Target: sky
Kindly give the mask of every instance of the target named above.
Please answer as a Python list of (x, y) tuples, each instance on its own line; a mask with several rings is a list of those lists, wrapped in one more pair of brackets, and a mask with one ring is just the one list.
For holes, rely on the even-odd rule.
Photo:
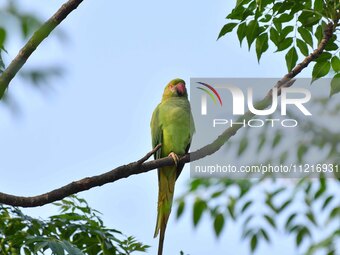
[[(0, 182), (1, 192), (25, 196), (31, 196), (43, 193), (82, 178), (103, 173), (116, 167), (139, 159), (151, 150), (150, 123), (151, 114), (160, 101), (164, 87), (171, 79), (179, 77), (189, 82), (190, 77), (281, 77), (287, 72), (282, 54), (264, 54), (260, 66), (253, 51), (249, 52), (246, 47), (241, 48), (234, 34), (217, 41), (217, 36), (225, 21), (225, 17), (235, 1), (218, 0), (214, 1), (150, 1), (123, 1), (85, 0), (34, 53), (27, 63), (27, 68), (54, 65), (61, 65), (66, 70), (62, 77), (53, 79), (45, 93), (35, 89), (19, 78), (13, 80), (9, 89), (18, 106), (20, 114), (14, 114), (5, 105), (0, 105), (1, 163), (0, 169), (1, 177)], [(156, 171), (151, 171), (80, 193), (79, 196), (85, 198), (92, 207), (102, 212), (104, 221), (107, 226), (118, 229), (128, 235), (134, 235), (139, 241), (152, 246), (147, 254), (156, 254), (158, 240), (152, 238), (156, 219), (157, 183)], [(206, 217), (196, 230), (192, 226), (191, 212), (187, 211), (181, 220), (176, 221), (172, 215), (167, 228), (164, 255), (177, 254), (182, 250), (189, 254), (249, 254), (248, 244), (240, 241), (239, 227), (229, 222), (220, 239), (215, 239), (211, 223)], [(22, 0), (19, 2), (23, 9), (37, 12), (44, 19), (50, 17), (64, 1)], [(295, 251), (290, 237), (278, 235), (271, 246), (260, 245), (257, 254), (291, 254)], [(7, 43), (8, 54), (5, 58), (7, 62), (15, 56), (23, 43), (13, 36)], [(50, 205), (24, 211), (30, 215), (45, 217), (56, 211)], [(190, 177), (189, 172), (184, 170), (177, 184), (175, 197), (183, 193)]]

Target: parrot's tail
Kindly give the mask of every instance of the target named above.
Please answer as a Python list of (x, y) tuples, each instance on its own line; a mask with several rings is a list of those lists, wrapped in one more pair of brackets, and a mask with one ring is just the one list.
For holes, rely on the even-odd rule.
[(158, 255), (162, 255), (163, 253), (163, 248), (165, 233), (166, 225), (165, 223), (164, 228), (161, 228), (160, 233), (159, 241), (158, 250)]
[(158, 203), (158, 207), (157, 220), (155, 229), (154, 238), (160, 233), (158, 252), (158, 255), (162, 255), (163, 247), (165, 232), (170, 213), (173, 200), (174, 189), (175, 185), (176, 177), (176, 171), (174, 171), (173, 167), (166, 167), (159, 170), (159, 186)]

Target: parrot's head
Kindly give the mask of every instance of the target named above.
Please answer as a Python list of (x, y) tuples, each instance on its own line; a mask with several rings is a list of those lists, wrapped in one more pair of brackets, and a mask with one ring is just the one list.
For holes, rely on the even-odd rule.
[(175, 97), (183, 97), (187, 98), (188, 95), (187, 92), (185, 85), (185, 81), (181, 79), (177, 78), (169, 82), (167, 86), (165, 88), (163, 95), (163, 99), (165, 99)]

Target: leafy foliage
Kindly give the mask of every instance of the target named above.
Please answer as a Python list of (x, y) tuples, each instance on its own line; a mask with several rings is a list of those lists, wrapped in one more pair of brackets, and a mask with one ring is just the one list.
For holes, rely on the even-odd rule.
[[(338, 196), (340, 173), (335, 173), (335, 178), (326, 178), (321, 174), (319, 178), (281, 179), (275, 179), (272, 175), (259, 179), (193, 179), (189, 182), (188, 191), (179, 198), (178, 202), (179, 218), (185, 209), (190, 208), (190, 201), (195, 201), (192, 207), (193, 215), (200, 215), (205, 214), (210, 216), (213, 228), (218, 238), (223, 232), (225, 221), (236, 221), (242, 228), (242, 239), (248, 240), (251, 251), (255, 251), (261, 242), (268, 243), (272, 242), (272, 233), (281, 232), (294, 236), (295, 244), (303, 254), (315, 254), (319, 251), (330, 253), (339, 247), (337, 241), (340, 237), (340, 225), (339, 220), (340, 214), (340, 201)], [(288, 112), (288, 117), (295, 119), (300, 123), (299, 128), (287, 131), (278, 127), (269, 129), (243, 129), (244, 133), (238, 138), (234, 137), (225, 148), (225, 153), (231, 158), (235, 158), (250, 165), (256, 165), (260, 162), (273, 165), (287, 164), (288, 159), (292, 162), (313, 162), (317, 160), (321, 162), (332, 162), (334, 166), (340, 166), (339, 147), (340, 131), (324, 124), (332, 123), (325, 120), (339, 119), (340, 103), (333, 98), (317, 98), (313, 104), (316, 116), (323, 116), (324, 123), (303, 120), (296, 116), (292, 112)], [(202, 217), (195, 217), (194, 226), (198, 226)], [(293, 136), (296, 143), (300, 145), (295, 147), (290, 141)], [(321, 231), (325, 234), (324, 239), (320, 238)], [(259, 139), (249, 139), (249, 137), (259, 137)], [(320, 155), (319, 159), (315, 159), (315, 155)], [(269, 116), (274, 119), (279, 116)], [(255, 161), (249, 162), (249, 157)], [(198, 203), (205, 206), (197, 206)], [(257, 155), (251, 158), (250, 155)]]
[[(7, 55), (6, 47), (6, 43), (9, 37), (14, 35), (14, 33), (18, 31), (20, 34), (24, 44), (30, 36), (44, 23), (37, 14), (33, 12), (24, 12), (20, 7), (16, 1), (11, 0), (7, 0), (3, 7), (0, 11), (0, 15), (4, 17), (3, 22), (0, 27), (0, 76), (8, 64), (3, 60), (3, 56)], [(50, 67), (31, 68), (27, 68), (18, 74), (29, 84), (34, 85), (34, 87), (40, 89), (49, 87), (45, 86), (49, 82), (51, 78), (62, 75), (64, 71), (61, 67), (55, 65), (51, 65)], [(10, 104), (9, 100), (10, 96), (4, 101), (8, 104)], [(15, 55), (15, 53), (11, 53), (11, 55)]]
[[(7, 39), (9, 34), (8, 31), (16, 31), (12, 27), (19, 25), (19, 30), (23, 39), (25, 40), (32, 35), (35, 30), (42, 25), (42, 22), (35, 13), (26, 13), (22, 12), (18, 6), (15, 1), (7, 0), (7, 4), (0, 10), (0, 14), (5, 17), (6, 17), (5, 22), (1, 25), (0, 30), (0, 53), (6, 52), (5, 45)], [(5, 66), (2, 64), (1, 68), (3, 72)]]
[[(249, 180), (201, 179), (191, 180), (188, 191), (180, 198), (181, 210), (181, 216), (189, 198), (195, 196), (195, 200), (205, 204), (204, 211), (211, 216), (216, 236), (220, 236), (223, 226), (216, 229), (216, 212), (224, 215), (224, 219), (240, 222), (243, 227), (242, 239), (248, 239), (251, 252), (255, 251), (260, 241), (271, 242), (270, 233), (277, 231), (284, 231), (295, 236), (295, 243), (298, 248), (304, 244), (304, 254), (314, 254), (320, 250), (330, 254), (335, 254), (337, 241), (340, 235), (339, 214), (340, 208), (336, 193), (339, 188), (339, 176), (335, 180), (326, 179), (321, 175), (318, 183), (307, 178), (291, 182), (289, 186), (286, 181), (271, 179)], [(322, 54), (316, 57), (312, 73), (313, 81), (330, 74), (333, 75), (330, 92), (331, 96), (340, 92), (340, 73), (339, 46), (337, 38), (340, 15), (340, 2), (330, 0), (285, 0), (281, 1), (269, 0), (237, 0), (235, 7), (227, 17), (230, 22), (223, 27), (218, 38), (222, 37), (231, 32), (236, 31), (240, 44), (246, 39), (249, 50), (255, 41), (255, 48), (258, 61), (269, 48), (269, 39), (276, 48), (276, 52), (286, 51), (285, 58), (288, 71), (292, 71), (298, 63), (300, 54), (305, 57), (312, 53), (326, 36), (325, 29), (328, 24), (334, 24), (333, 35), (326, 45)], [(296, 148), (280, 142), (285, 140), (285, 136), (292, 136), (292, 134), (283, 134), (281, 130), (277, 130), (273, 133), (265, 129), (259, 134), (244, 134), (240, 139), (228, 144), (228, 149), (233, 148), (235, 157), (240, 157), (251, 154), (256, 155), (258, 160), (262, 152), (267, 152), (265, 163), (282, 164), (293, 158), (301, 163), (307, 159), (309, 151), (314, 150), (321, 152), (328, 151), (324, 158), (324, 162), (332, 162), (339, 166), (339, 150), (338, 143), (340, 135), (329, 127), (308, 122), (300, 121), (305, 124), (294, 137), (300, 140)], [(336, 104), (333, 109), (327, 108), (328, 99), (320, 99), (318, 103), (335, 118), (339, 118), (340, 105)], [(323, 239), (318, 238), (318, 230), (325, 231), (329, 234)], [(256, 206), (254, 201), (259, 201), (260, 195), (265, 203)], [(260, 138), (250, 141), (248, 137), (256, 137)], [(199, 225), (197, 218), (194, 225)], [(194, 215), (197, 208), (193, 206)], [(256, 200), (252, 195), (257, 194)], [(285, 222), (280, 222), (283, 217)]]
[[(318, 57), (314, 65), (312, 75), (314, 81), (331, 73), (335, 79), (339, 76), (339, 44), (337, 38), (339, 24), (340, 12), (339, 14), (340, 5), (339, 1), (329, 0), (237, 0), (234, 9), (227, 15), (226, 19), (230, 20), (222, 29), (218, 37), (220, 38), (235, 30), (236, 30), (240, 44), (246, 39), (249, 50), (254, 42), (258, 60), (259, 62), (261, 57), (269, 48), (269, 39), (276, 48), (276, 52), (286, 51), (285, 59), (288, 71), (293, 70), (299, 59), (299, 55), (307, 56), (317, 48), (324, 36), (324, 30), (328, 23), (335, 23), (334, 35), (327, 44), (324, 52), (322, 56)], [(331, 89), (331, 96), (339, 92), (338, 87)]]
[(4, 255), (15, 255), (23, 254), (27, 255), (44, 254), (48, 251), (55, 255), (62, 255), (66, 254), (79, 255), (95, 255), (104, 254), (117, 255), (130, 254), (136, 251), (145, 252), (148, 246), (136, 241), (132, 236), (126, 237), (119, 231), (105, 227), (102, 220), (99, 216), (99, 212), (89, 207), (86, 200), (72, 196), (54, 204), (61, 210), (60, 214), (52, 216), (45, 220), (33, 218), (22, 213), (18, 208), (0, 205), (0, 253)]

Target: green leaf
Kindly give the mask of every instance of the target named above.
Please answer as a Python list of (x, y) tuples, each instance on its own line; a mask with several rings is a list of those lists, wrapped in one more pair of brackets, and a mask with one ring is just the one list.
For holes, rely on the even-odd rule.
[(298, 229), (298, 232), (296, 238), (296, 245), (299, 246), (300, 246), (303, 240), (306, 236), (310, 236), (310, 232), (306, 227), (302, 227)]
[(243, 213), (250, 207), (253, 202), (254, 201), (249, 200), (251, 201), (246, 202), (243, 206), (241, 210), (241, 213)]
[(26, 247), (23, 248), (25, 255), (31, 255), (31, 251)]
[(328, 42), (325, 47), (325, 50), (329, 51), (333, 51), (338, 50), (338, 45), (336, 43), (332, 42)]
[(257, 147), (257, 151), (260, 152), (265, 144), (266, 140), (266, 136), (265, 133), (261, 133), (259, 137), (259, 142)]
[(225, 191), (225, 189), (221, 190), (214, 192), (211, 196), (212, 200), (214, 198), (216, 198), (222, 195)]
[(329, 255), (336, 255), (335, 251), (336, 253), (335, 249), (331, 250), (326, 254)]
[(331, 60), (331, 64), (332, 68), (335, 72), (340, 72), (340, 61), (339, 57), (335, 56), (333, 56)]
[(270, 30), (270, 38), (273, 43), (274, 43), (277, 47), (280, 41), (280, 37), (278, 31), (274, 28), (272, 27)]
[(6, 30), (4, 28), (0, 27), (0, 48), (3, 48), (5, 40), (6, 40)]
[(264, 217), (269, 224), (275, 229), (276, 229), (276, 225), (274, 220), (272, 216), (266, 215), (264, 215)]
[(244, 5), (250, 2), (252, 0), (237, 0), (236, 5), (235, 9), (236, 8), (240, 6)]
[(250, 244), (251, 251), (254, 252), (257, 246), (258, 240), (257, 236), (258, 235), (254, 234), (251, 239)]
[(244, 226), (247, 226), (250, 221), (251, 223), (251, 221), (254, 217), (254, 215), (249, 215), (243, 223)]
[(262, 54), (267, 50), (269, 46), (268, 45), (268, 34), (266, 33), (264, 33), (257, 37), (256, 42), (256, 52), (258, 61), (259, 63)]
[(240, 44), (241, 46), (242, 44), (242, 42), (246, 35), (247, 29), (247, 25), (245, 21), (244, 23), (243, 23), (239, 25), (237, 30), (237, 34)]
[(317, 225), (317, 223), (314, 215), (312, 211), (310, 211), (306, 213), (306, 217), (315, 225)]
[(295, 16), (290, 14), (284, 13), (278, 17), (277, 20), (282, 23), (288, 22), (292, 20), (294, 17)]
[(229, 213), (232, 219), (234, 220), (236, 219), (235, 212), (236, 199), (234, 197), (230, 196), (229, 199), (229, 203), (227, 207)]
[(82, 251), (75, 246), (68, 242), (64, 240), (61, 244), (64, 249), (69, 253), (67, 254), (78, 255), (85, 255)]
[(305, 42), (312, 47), (313, 47), (313, 41), (312, 36), (310, 31), (302, 27), (300, 27), (299, 26), (298, 31), (300, 34), (304, 42)]
[(289, 234), (290, 232), (290, 234), (298, 231), (301, 227), (302, 226), (296, 225), (292, 225), (294, 226), (290, 226), (287, 230)]
[(328, 220), (329, 223), (332, 219), (336, 218), (339, 218), (340, 216), (340, 207), (336, 207), (334, 208), (333, 208), (329, 215)]
[(266, 15), (261, 19), (260, 18), (260, 22), (261, 22), (265, 23), (270, 21), (272, 17), (272, 16), (268, 14)]
[(273, 203), (271, 197), (267, 197), (266, 201), (265, 202), (266, 206), (267, 204), (269, 208), (276, 213), (278, 213), (278, 209), (276, 207)]
[(266, 229), (261, 228), (259, 231), (259, 232), (267, 242), (270, 242), (270, 239), (266, 231), (264, 230)]
[(275, 148), (280, 142), (282, 138), (282, 136), (281, 132), (276, 132), (276, 133), (273, 140), (272, 144), (272, 148)]
[(277, 10), (277, 13), (280, 14), (285, 12), (286, 11), (291, 9), (294, 5), (294, 3), (292, 3), (296, 1), (282, 1), (281, 4), (276, 7), (276, 1), (275, 4), (273, 7), (274, 10)]
[(247, 9), (242, 6), (240, 6), (238, 7), (233, 9), (231, 13), (227, 15), (226, 19), (234, 19), (242, 21), (244, 21), (246, 17), (253, 14), (253, 11), (247, 8)]
[[(307, 206), (310, 207), (311, 207), (311, 198), (307, 196), (305, 196), (305, 199), (304, 199)], [(307, 191), (306, 192), (307, 194)]]
[(287, 188), (281, 187), (275, 190), (275, 191), (271, 193), (267, 193), (268, 196), (272, 198), (276, 197), (277, 196), (283, 192), (287, 190), (285, 189)]
[(323, 25), (319, 25), (316, 29), (315, 34), (314, 34), (318, 41), (318, 44), (320, 44), (320, 43), (323, 38), (324, 33), (323, 30)]
[(287, 150), (283, 152), (282, 152), (279, 159), (280, 164), (284, 164), (286, 161), (288, 157), (288, 151)]
[(300, 246), (300, 245), (302, 241), (304, 236), (304, 232), (302, 228), (298, 233), (296, 237), (296, 245), (299, 246)]
[(0, 49), (0, 76), (1, 74), (4, 70), (5, 69), (5, 65), (2, 58), (2, 53)]
[(248, 45), (249, 50), (251, 46), (254, 41), (258, 35), (259, 31), (259, 26), (257, 21), (253, 20), (251, 21), (250, 21), (247, 27), (247, 32), (246, 36), (248, 44)]
[(220, 214), (217, 214), (214, 220), (214, 228), (216, 236), (219, 237), (221, 233), (221, 232), (223, 229), (225, 222), (225, 220), (223, 214), (219, 213)]
[(284, 211), (287, 207), (288, 206), (291, 204), (292, 200), (293, 199), (288, 199), (287, 201), (282, 204), (278, 210), (280, 213)]
[(286, 49), (290, 46), (291, 46), (293, 42), (293, 38), (289, 37), (285, 39), (278, 44), (277, 52), (282, 51)]
[(332, 54), (328, 52), (323, 52), (322, 54), (317, 57), (314, 61), (317, 62), (324, 62), (330, 60), (332, 58)]
[(21, 30), (24, 37), (25, 38), (29, 37), (34, 31), (42, 25), (42, 22), (35, 17), (30, 15), (22, 15), (20, 18), (21, 26)]
[(278, 20), (273, 19), (273, 23), (277, 31), (281, 31), (282, 29), (282, 23)]
[(288, 230), (291, 226), (292, 221), (296, 218), (297, 214), (295, 213), (294, 213), (290, 215), (287, 220), (285, 225), (285, 229)]
[(244, 228), (243, 231), (242, 235), (242, 239), (244, 239), (252, 235), (254, 235), (254, 231), (255, 230), (251, 229)]
[(288, 52), (285, 57), (286, 61), (286, 63), (288, 71), (291, 71), (295, 66), (297, 62), (298, 58), (298, 57), (295, 47), (292, 47)]
[(337, 74), (332, 78), (331, 83), (331, 87), (330, 96), (332, 96), (340, 92), (340, 73)]
[(329, 61), (324, 61), (326, 62), (318, 62), (314, 65), (312, 73), (313, 82), (314, 81), (322, 77), (323, 77), (328, 74), (330, 70), (330, 66), (331, 66)]
[(48, 248), (48, 241), (41, 241), (43, 242), (39, 242), (35, 243), (34, 248), (34, 252), (36, 252), (36, 253), (42, 249), (44, 250), (44, 249)]
[(280, 32), (280, 40), (284, 40), (287, 36), (290, 32), (291, 33), (294, 29), (294, 27), (292, 26), (287, 26), (281, 31)]
[(179, 201), (177, 211), (176, 218), (178, 219), (183, 213), (184, 212), (185, 204), (184, 200), (180, 200), (180, 203)]
[(321, 13), (322, 12), (324, 7), (323, 4), (323, 0), (315, 0), (314, 3), (314, 10)]
[(298, 147), (297, 154), (297, 158), (299, 163), (301, 163), (303, 159), (304, 156), (308, 150), (308, 147), (304, 144), (300, 144)]
[(219, 34), (218, 39), (230, 32), (236, 27), (238, 23), (227, 23), (229, 24), (225, 24), (221, 30)]
[(50, 240), (52, 241), (48, 241), (48, 246), (52, 251), (54, 255), (64, 255), (65, 253), (63, 248), (61, 244), (62, 243), (60, 243), (56, 241)]
[(238, 156), (242, 155), (243, 153), (246, 149), (248, 145), (248, 139), (245, 135), (241, 140), (239, 145), (238, 152)]
[(190, 192), (196, 191), (203, 183), (203, 179), (202, 179), (196, 178), (198, 179), (195, 179), (190, 182)]
[(324, 201), (323, 206), (322, 204), (322, 209), (323, 211), (334, 198), (334, 196), (333, 195), (329, 195)]
[(207, 207), (206, 202), (198, 198), (197, 198), (194, 204), (193, 209), (193, 220), (194, 226), (197, 226), (198, 222), (199, 222), (203, 213)]
[(319, 180), (320, 184), (319, 188), (316, 192), (314, 196), (314, 200), (317, 200), (326, 190), (326, 183), (325, 178), (322, 177), (321, 176)]
[(321, 18), (318, 14), (307, 11), (303, 11), (299, 16), (298, 20), (301, 22), (304, 27), (311, 27), (318, 23), (319, 22)]
[(296, 42), (298, 47), (300, 51), (304, 56), (308, 56), (309, 55), (309, 51), (306, 43), (300, 39), (299, 40), (298, 38)]

